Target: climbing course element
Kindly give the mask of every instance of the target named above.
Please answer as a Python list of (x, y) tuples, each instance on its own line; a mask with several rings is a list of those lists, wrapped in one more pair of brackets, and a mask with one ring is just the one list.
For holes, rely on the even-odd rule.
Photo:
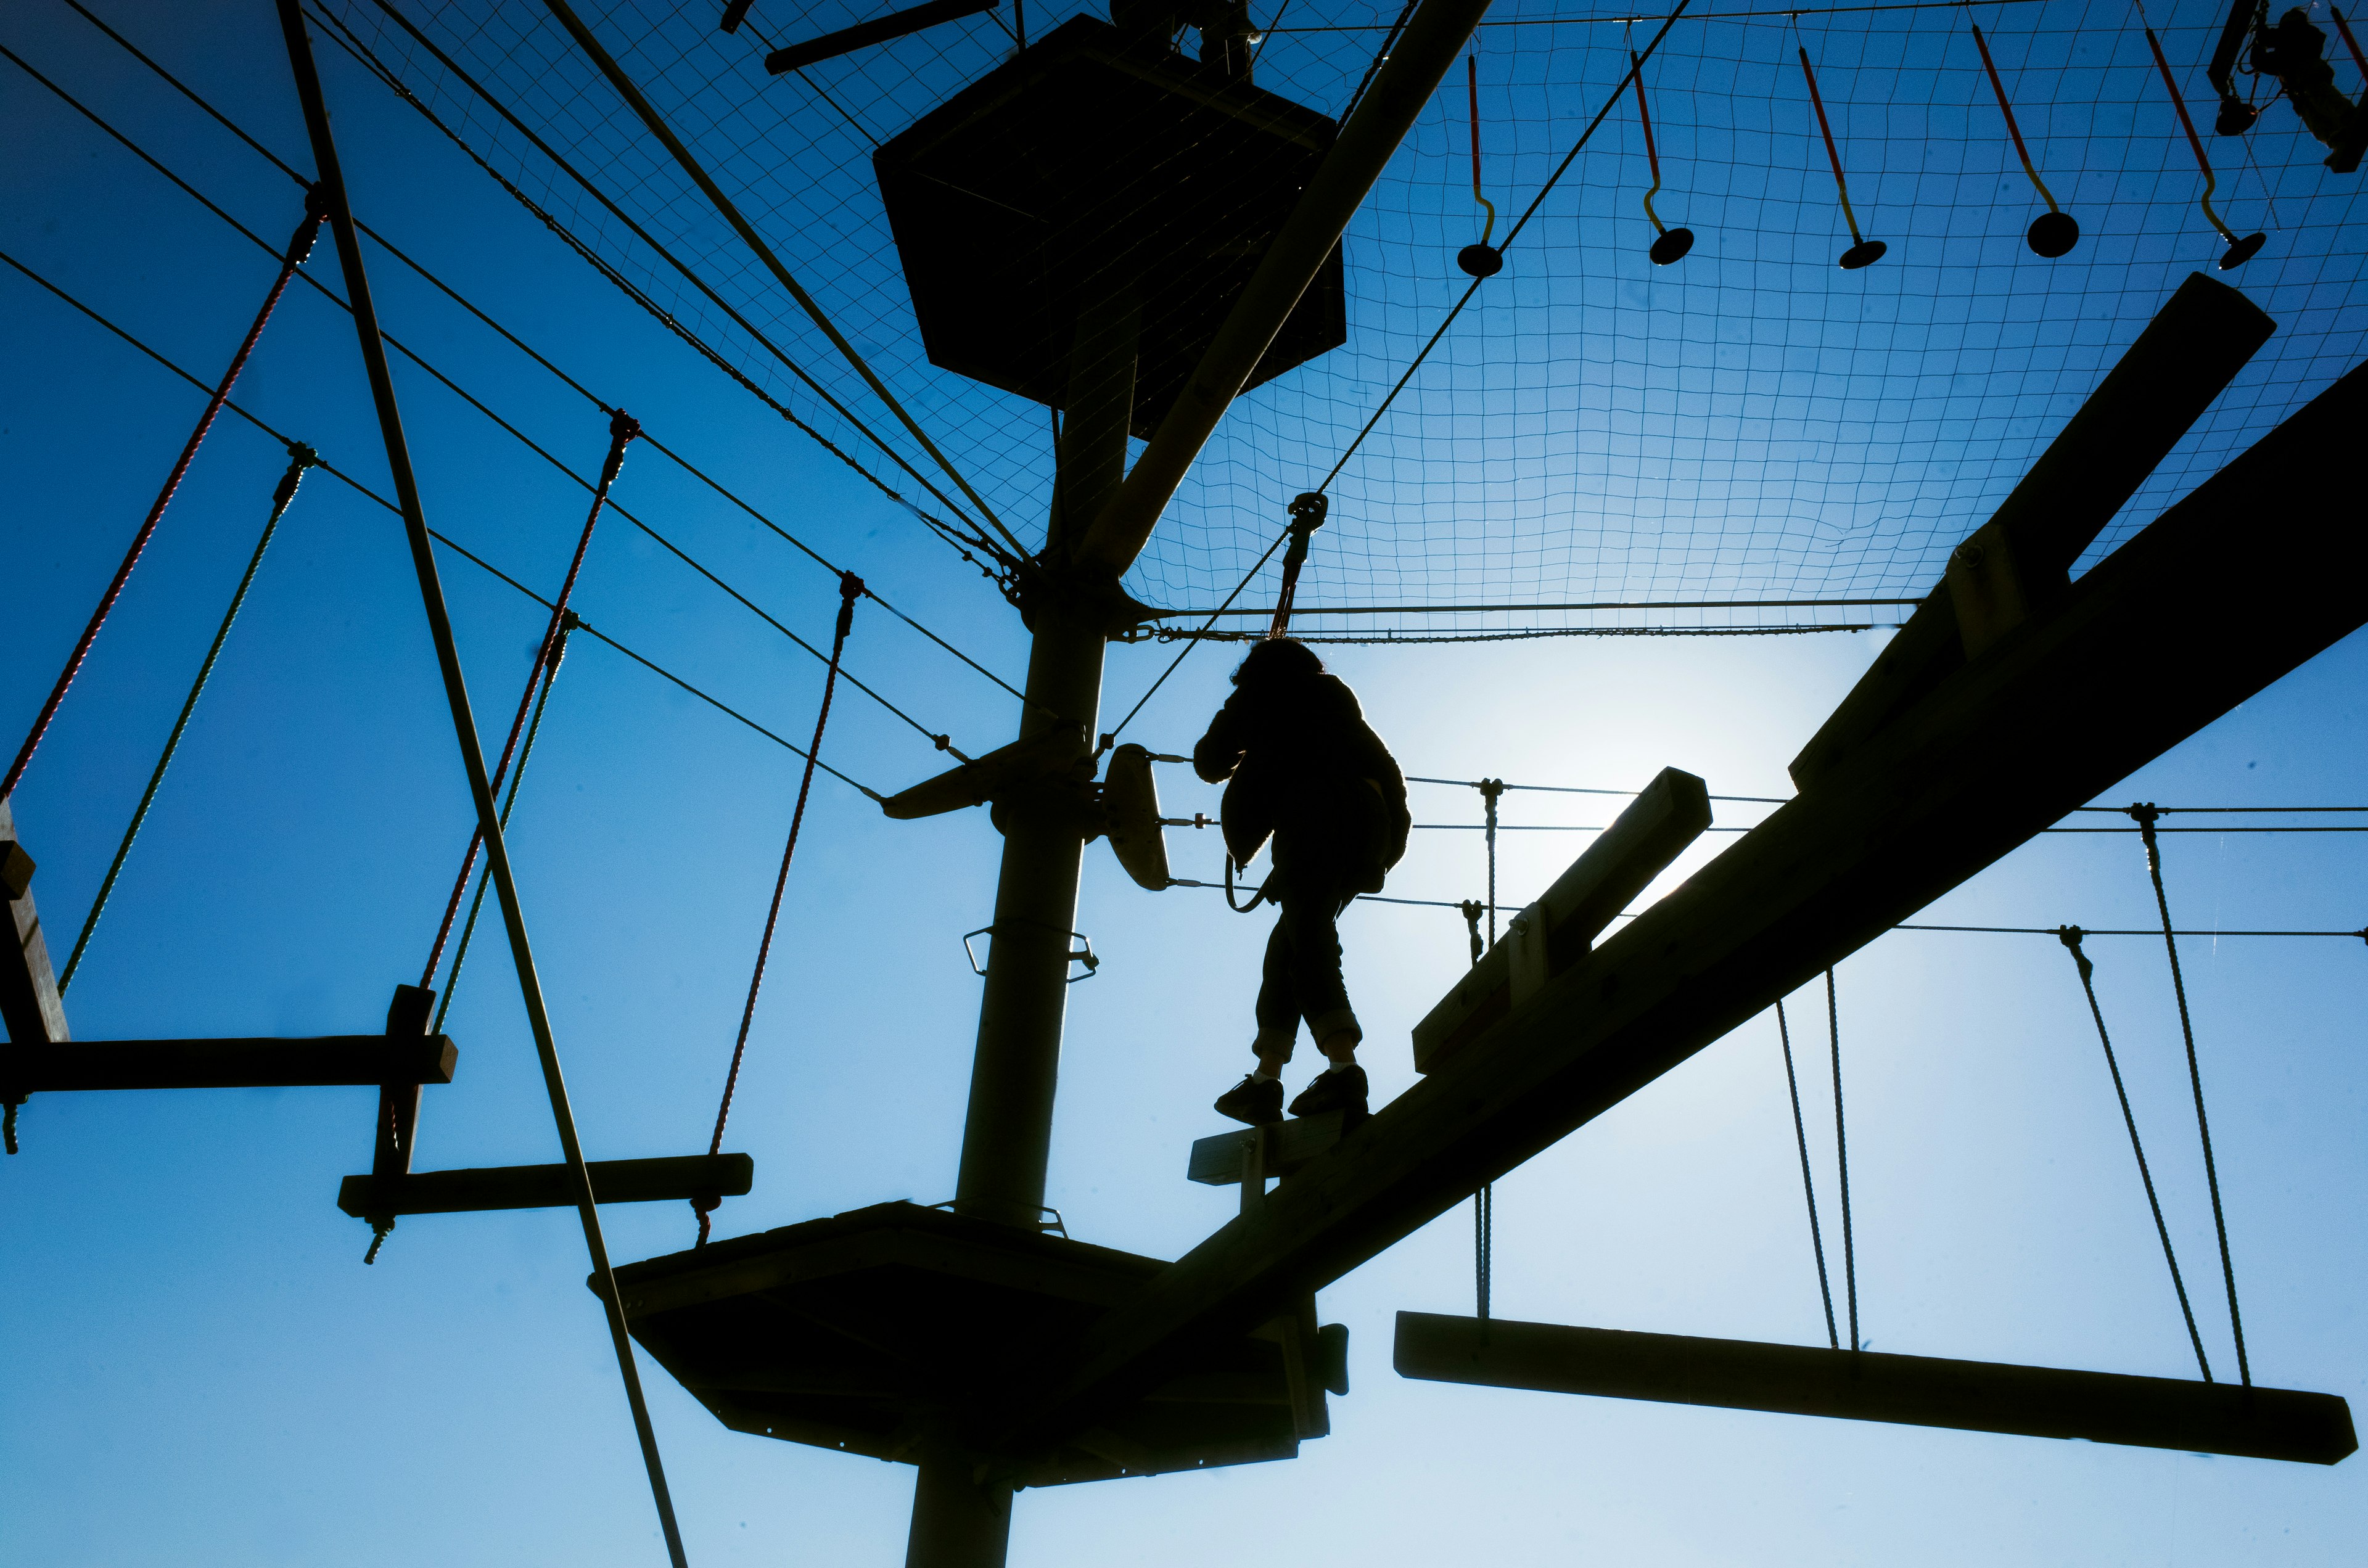
[(1487, 219), (1481, 240), (1462, 249), (1457, 256), (1458, 267), (1475, 279), (1496, 275), (1504, 267), (1502, 251), (1488, 244), (1497, 217), (1495, 207), (1483, 194), (1476, 68), (1476, 54), (1467, 54), (1467, 75), (1473, 192), (1474, 202), (1486, 210)]
[[(570, 566), (552, 604), (550, 622), (530, 665), (529, 677), (499, 760), (491, 778), (490, 790), (499, 790), (509, 768), (545, 673), (563, 635), (564, 618), (594, 531), (605, 507), (611, 485), (620, 472), (626, 447), (640, 432), (639, 423), (620, 408), (609, 413), (610, 443)], [(432, 984), (484, 838), (482, 824), (473, 832), (418, 984), (425, 989)]]
[(307, 194), (304, 213), (283, 256), (282, 264), (262, 304), (175, 463), (0, 785), (0, 801), (11, 796), (113, 606), (122, 591), (218, 414), (225, 403), (290, 279), (310, 253), (326, 212), (317, 190)]
[(90, 909), (56, 986), (61, 997), (70, 984), (149, 810), (284, 513), (294, 497), (304, 470), (318, 463), (318, 456), (309, 445), (290, 443), (290, 464), (275, 487), (268, 520), (157, 761)]
[(2229, 244), (2216, 265), (2219, 270), (2230, 270), (2254, 256), (2266, 243), (2266, 233), (2257, 233), (2240, 239), (2214, 209), (2211, 199), (2216, 187), (2216, 179), (2154, 30), (2148, 26), (2144, 34), (2204, 181), (2204, 188), (2199, 199), (2199, 206), (2213, 227)]
[(1847, 1149), (1835, 971), (1829, 967), (1825, 975), (1828, 1011), (1834, 1091), (1840, 1210), (1844, 1242), (1847, 1309), (1850, 1337), (1848, 1348), (1855, 1354), (1861, 1346), (1855, 1275), (1854, 1244)]
[(2016, 150), (2029, 178), (2050, 210), (2032, 221), (2027, 232), (2027, 243), (2032, 253), (2052, 260), (2068, 253), (2080, 238), (2078, 222), (2062, 210), (2037, 171), (2024, 142), (2010, 103), (1980, 28), (1968, 24)]
[(1646, 102), (1641, 61), (1634, 50), (1629, 51), (1639, 116), (1653, 183), (1642, 199), (1645, 209), (1657, 233), (1648, 251), (1649, 259), (1656, 266), (1669, 266), (1689, 253), (1695, 240), (1691, 230), (1684, 228), (1670, 229), (1660, 220), (1653, 205), (1653, 198), (1661, 189), (1662, 178)]
[[(709, 1153), (712, 1158), (720, 1153), (776, 927), (787, 879), (801, 830), (824, 733), (828, 720), (845, 644), (851, 631), (854, 605), (865, 591), (861, 579), (850, 572), (841, 574), (839, 605), (824, 691), (764, 928), (718, 1109)], [(698, 1224), (697, 1246), (704, 1246), (709, 1239), (712, 1213), (716, 1204), (702, 1198), (692, 1200)]]
[(1805, 1198), (1826, 1324), (1831, 1349), (1840, 1348), (1816, 1200), (1813, 1175), (1786, 1017), (1782, 998), (1776, 1002), (1776, 1014), (1801, 1164)]
[(1888, 249), (1884, 242), (1865, 240), (1860, 230), (1847, 190), (1846, 178), (1805, 46), (1798, 46), (1798, 57), (1835, 178), (1839, 202), (1854, 243), (1839, 257), (1839, 266), (1847, 270), (1862, 269), (1880, 258)]
[(1312, 532), (1323, 526), (1328, 510), (1328, 500), (1323, 493), (1310, 492), (1296, 496), (1290, 505), (1289, 544), (1283, 562), (1282, 581), (1274, 615), (1268, 634), (1270, 639), (1286, 636), (1301, 573), (1307, 557)]
[(2156, 826), (2160, 812), (2152, 802), (2142, 802), (2127, 807), (2127, 812), (2139, 826), (2159, 913), (2189, 1069), (2230, 1316), (2240, 1381), (2249, 1388), (2251, 1381), (2231, 1255), (2200, 1072), (2200, 1066), (2171, 916), (2169, 911)]
[[(2236, 97), (2233, 77), (2242, 55), (2248, 74), (2278, 83), (2271, 103), (2282, 97), (2293, 106), (2305, 129), (2329, 149), (2324, 165), (2336, 173), (2355, 173), (2368, 146), (2368, 114), (2335, 86), (2333, 71), (2324, 58), (2327, 40), (2301, 6), (2290, 7), (2272, 25), (2267, 0), (2233, 0), (2205, 75), (2220, 98), (2214, 131), (2225, 136), (2241, 135), (2252, 127), (2266, 108)], [(2330, 14), (2364, 75), (2368, 68), (2343, 18), (2330, 7)]]
[[(1171, 884), (1170, 870), (1153, 768), (1154, 756), (1137, 743), (1125, 743), (1113, 749), (1102, 789), (1104, 834), (1122, 868), (1136, 884), (1150, 891), (1162, 891)], [(1177, 820), (1196, 825), (1206, 818)]]
[(2158, 1200), (2134, 1115), (2093, 986), (2093, 965), (2081, 948), (2085, 932), (2077, 926), (2059, 926), (2057, 935), (2075, 962), (2105, 1055), (2144, 1187), (2201, 1375), (2206, 1383), (2214, 1381), (2192, 1307)]

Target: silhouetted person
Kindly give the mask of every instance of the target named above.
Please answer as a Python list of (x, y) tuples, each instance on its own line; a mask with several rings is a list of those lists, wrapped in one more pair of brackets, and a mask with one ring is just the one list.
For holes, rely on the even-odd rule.
[(1208, 783), (1230, 779), (1222, 810), (1228, 853), (1244, 866), (1271, 835), (1273, 857), (1265, 892), (1281, 912), (1269, 943), (1256, 1009), (1255, 1071), (1214, 1103), (1221, 1114), (1255, 1125), (1280, 1121), (1284, 1114), (1281, 1069), (1291, 1058), (1302, 1019), (1330, 1064), (1289, 1107), (1292, 1115), (1308, 1116), (1343, 1108), (1363, 1114), (1368, 1084), (1353, 1054), (1362, 1037), (1343, 983), (1337, 918), (1357, 893), (1377, 892), (1405, 849), (1410, 824), (1402, 774), (1383, 744), (1364, 721), (1356, 697), (1306, 645), (1290, 639), (1269, 639), (1255, 646), (1232, 676), (1235, 688), (1194, 749), (1194, 770)]

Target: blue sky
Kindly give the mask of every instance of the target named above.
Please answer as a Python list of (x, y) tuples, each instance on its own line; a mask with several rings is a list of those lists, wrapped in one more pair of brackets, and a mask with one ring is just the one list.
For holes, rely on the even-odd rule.
[[(405, 1221), (375, 1268), (336, 1178), (365, 1167), (367, 1090), (49, 1096), (0, 1168), (0, 1562), (130, 1568), (149, 1563), (636, 1563), (663, 1560), (579, 1237), (565, 1211)], [(2358, 1459), (2334, 1469), (1429, 1385), (1389, 1369), (1391, 1315), (1472, 1301), (1469, 1210), (1459, 1209), (1323, 1293), (1326, 1320), (1348, 1323), (1355, 1391), (1292, 1464), (1027, 1494), (1016, 1515), (1013, 1562), (1201, 1562), (1230, 1542), (1318, 1562), (2287, 1563), (2346, 1560), (2368, 1519)], [(270, 556), (67, 1002), (85, 1038), (369, 1031), (393, 984), (416, 978), (464, 840), (470, 812), (399, 527), (329, 476), (309, 477)], [(1897, 933), (1839, 971), (1863, 1331), (1874, 1348), (2182, 1376), (2192, 1369), (2085, 1006), (2051, 938)], [(585, 1142), (595, 1158), (689, 1153), (703, 1147), (796, 782), (793, 757), (612, 652), (581, 639), (569, 653), (516, 818), (512, 843)], [(890, 824), (851, 789), (820, 781), (727, 1145), (755, 1155), (758, 1187), (718, 1217), (732, 1235), (897, 1197), (950, 1195), (977, 1002), (958, 935), (986, 922), (998, 844), (983, 812)], [(614, 293), (348, 60), (323, 51), (357, 210), (572, 372), (835, 562), (1015, 680), (1025, 634), (988, 584)], [(1812, 1343), (1822, 1335), (1774, 1021), (1765, 1016), (1500, 1185), (1495, 1304), (1501, 1314)], [(1638, 787), (1664, 765), (1700, 772), (1719, 794), (1783, 795), (1784, 764), (1873, 656), (1878, 636), (1612, 639), (1327, 651), (1410, 773)], [(2356, 1397), (2366, 1388), (2360, 988), (2368, 948), (2352, 939), (2190, 941), (2183, 948), (2256, 1378)], [(1137, 890), (1090, 847), (1079, 921), (1105, 960), (1073, 991), (1051, 1191), (1075, 1235), (1177, 1256), (1229, 1211), (1230, 1194), (1183, 1180), (1185, 1149), (1240, 1066), (1264, 921), (1235, 919), (1212, 894)], [(14, 272), (0, 273), (0, 734), (28, 722), (201, 403), (199, 395)], [(54, 945), (78, 927), (284, 463), (277, 446), (225, 416), (13, 802)], [(0, 67), (0, 246), (203, 376), (224, 359), (268, 278), (268, 261), (12, 66)], [(911, 1471), (726, 1433), (655, 1366), (645, 1369), (692, 1559), (700, 1563), (901, 1562)], [(1231, 583), (1240, 544), (1302, 484), (1293, 454), (1371, 407), (1374, 368), (1429, 330), (1445, 286), (1372, 284), (1366, 358), (1275, 385), (1180, 506), (1161, 558), (1182, 595)], [(613, 516), (577, 590), (586, 619), (785, 735), (811, 726), (821, 667)], [(2366, 644), (2352, 638), (2112, 791), (2174, 804), (2361, 804)], [(407, 365), (398, 381), (432, 523), (547, 592), (575, 543), (584, 493)], [(276, 243), (297, 216), (293, 188), (63, 6), (9, 8), (0, 39)], [(2100, 992), (2216, 1369), (2232, 1360), (2177, 1025), (2158, 942), (2098, 938)], [(1548, 483), (1523, 492), (1503, 534), (1429, 535), (1420, 511), (1357, 524), (1312, 567), (1325, 603), (1349, 603), (1391, 580), (1376, 556), (1432, 554), (1430, 597), (1583, 584), (1595, 506)], [(480, 945), (447, 1026), (463, 1052), (458, 1082), (429, 1091), (422, 1163), (438, 1167), (556, 1159), (516, 985), (496, 945)], [(2359, 928), (2357, 835), (2177, 835), (2165, 840), (2170, 898), (2191, 928)], [(1884, 583), (1917, 593), (1932, 574), (1918, 541), (2018, 472), (2016, 442), (2044, 441), (2044, 419), (1988, 447), (1967, 484), (1921, 472), (1884, 492), (1876, 557), (1737, 556), (1727, 577), (1669, 538), (1633, 587)], [(367, 484), (384, 487), (349, 321), (314, 293), (291, 290), (239, 395)], [(629, 456), (617, 498), (812, 641), (827, 636), (834, 579), (649, 449)], [(1930, 919), (2012, 926), (2145, 926), (2153, 904), (2134, 835), (2046, 835), (1975, 880)], [(389, 326), (580, 472), (607, 445), (589, 405), (373, 251)], [(101, 13), (283, 154), (303, 145), (269, 9), (112, 5)], [(2263, 286), (2297, 290), (2290, 327), (2205, 435), (2223, 446), (2357, 357), (2357, 261), (2347, 206)], [(1463, 963), (1463, 923), (1443, 909), (1364, 905), (1347, 917), (1350, 975), (1379, 1096), (1413, 1081), (1403, 1040)], [(975, 752), (1008, 737), (1015, 704), (981, 677), (866, 605), (848, 666)], [(481, 725), (505, 722), (541, 613), (464, 561), (443, 559)], [(2077, 383), (2079, 360), (2046, 361), (2050, 320), (2132, 329), (2203, 247), (2164, 254), (2151, 279), (2080, 283), (1984, 331)], [(883, 792), (928, 775), (942, 758), (878, 706), (842, 694), (825, 753)], [(1446, 211), (1450, 120), (1430, 121), (1384, 190), (1372, 277), (1419, 248), (1393, 215)], [(1221, 696), (1229, 658), (1204, 651), (1152, 700), (1130, 737), (1183, 750)], [(1419, 834), (1389, 891), (1417, 899), (1474, 896), (1484, 877), (1477, 834)], [(1792, 1009), (1830, 1234), (1822, 994)], [(974, 437), (1015, 521), (1041, 516), (1015, 413)], [(693, 1229), (672, 1205), (604, 1214), (620, 1260), (688, 1246)], [(1507, 835), (1504, 902), (1541, 890), (1583, 835)], [(1709, 324), (1799, 290), (1725, 277), (1668, 319)], [(1768, 549), (1850, 535), (1847, 507), (1797, 492)], [(1523, 460), (1486, 423), (1423, 505), (1479, 499), (1472, 464)], [(1113, 650), (1105, 710), (1114, 717), (1166, 665), (1153, 645)], [(1471, 384), (1521, 362), (1520, 312), (1475, 335)], [(1512, 822), (1599, 824), (1591, 797), (1508, 796)], [(1989, 290), (1998, 274), (1938, 264), (1891, 296)], [(2280, 180), (2317, 164), (2283, 121), (2256, 153)], [(1418, 786), (1417, 820), (1477, 821), (1469, 790)], [(966, 394), (932, 384), (907, 344), (897, 373), (951, 421)], [(1213, 835), (1171, 835), (1178, 875), (1214, 878)], [(2192, 195), (2132, 197), (2132, 231), (2169, 228)], [(1848, 421), (1847, 389), (1803, 382), (1804, 416)], [(1164, 771), (1170, 812), (1214, 811), (1215, 792)], [(1594, 101), (1538, 87), (1569, 132)], [(1374, 496), (1414, 444), (1351, 476)], [(1537, 417), (1591, 424), (1597, 404), (1537, 403)], [(2066, 33), (2106, 21), (2048, 3)]]

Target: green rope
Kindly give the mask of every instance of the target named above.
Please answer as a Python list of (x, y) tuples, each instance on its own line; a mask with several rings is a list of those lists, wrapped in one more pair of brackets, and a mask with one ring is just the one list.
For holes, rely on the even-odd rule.
[(283, 515), (295, 495), (304, 470), (321, 461), (312, 447), (292, 441), (289, 444), (290, 464), (275, 489), (268, 518), (162, 752), (81, 930), (56, 987), (62, 996), (69, 987), (139, 832)]

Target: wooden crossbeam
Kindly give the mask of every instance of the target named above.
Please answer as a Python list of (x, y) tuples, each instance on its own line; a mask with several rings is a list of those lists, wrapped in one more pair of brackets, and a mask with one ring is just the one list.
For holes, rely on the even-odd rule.
[[(1185, 1346), (1270, 1319), (1287, 1300), (1330, 1282), (1634, 1093), (2368, 621), (2368, 531), (2358, 528), (2353, 436), (2368, 417), (2368, 366), (2346, 376), (2014, 630), (1832, 762), (1800, 795), (1459, 1053), (1245, 1214), (1195, 1247), (1085, 1336), (1073, 1361), (1003, 1435), (1016, 1445), (1076, 1427), (1110, 1403), (1138, 1395)], [(2277, 548), (2235, 548), (2265, 515), (2278, 518)]]
[(381, 1034), (304, 1038), (245, 1038), (111, 1040), (14, 1048), (0, 1055), (0, 1096), (40, 1092), (340, 1085), (451, 1083), (457, 1047), (442, 1034), (393, 1040)]
[(2331, 1465), (2358, 1447), (2348, 1403), (2337, 1395), (2180, 1380), (1775, 1344), (1400, 1312), (1393, 1363), (1401, 1376), (1423, 1380), (2136, 1446)]
[[(577, 1202), (566, 1164), (460, 1169), (394, 1176), (353, 1176), (342, 1179), (337, 1206), (352, 1217), (370, 1217), (572, 1207)], [(599, 1203), (665, 1201), (746, 1195), (753, 1186), (753, 1159), (745, 1153), (590, 1162), (586, 1165)]]
[[(1349, 1112), (1334, 1110), (1316, 1117), (1288, 1119), (1268, 1130), (1268, 1144), (1263, 1153), (1263, 1176), (1287, 1176), (1339, 1143)], [(1194, 1141), (1188, 1164), (1188, 1180), (1207, 1185), (1230, 1187), (1243, 1180), (1244, 1156), (1259, 1130), (1246, 1127)]]

